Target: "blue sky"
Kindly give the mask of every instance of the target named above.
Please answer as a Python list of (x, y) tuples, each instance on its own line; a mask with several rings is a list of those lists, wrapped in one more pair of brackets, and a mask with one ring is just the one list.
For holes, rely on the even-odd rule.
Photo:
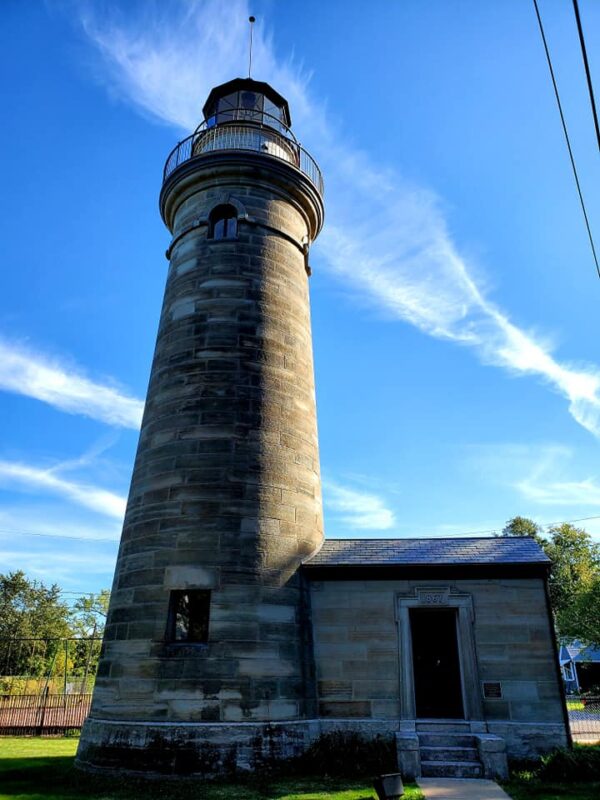
[[(8, 2), (2, 3), (3, 176), (4, 266), (0, 279), (0, 571), (23, 568), (33, 577), (59, 582), (67, 591), (94, 591), (110, 584), (163, 292), (169, 236), (156, 210), (162, 167), (170, 149), (200, 122), (202, 105), (211, 87), (247, 71), (247, 14), (257, 16), (253, 76), (270, 83), (290, 101), (294, 131), (322, 166), (326, 184), (327, 225), (311, 252), (311, 290), (322, 472), (327, 536), (437, 536), (496, 530), (517, 513), (546, 522), (600, 516), (600, 364), (598, 302), (600, 290), (582, 220), (532, 5), (521, 0), (463, 0), (340, 2), (254, 0), (153, 2)], [(592, 225), (600, 242), (600, 167), (571, 4), (565, 0), (541, 0), (543, 15)], [(595, 86), (600, 87), (600, 4), (580, 2)], [(598, 537), (600, 518), (584, 523)]]

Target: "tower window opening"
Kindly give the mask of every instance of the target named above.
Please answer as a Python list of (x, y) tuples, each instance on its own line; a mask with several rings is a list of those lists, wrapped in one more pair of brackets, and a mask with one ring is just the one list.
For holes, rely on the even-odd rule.
[(232, 205), (219, 205), (212, 210), (209, 216), (209, 239), (216, 239), (234, 238), (237, 236), (238, 228), (237, 210)]
[(207, 643), (208, 639), (210, 600), (210, 590), (176, 590), (171, 592), (167, 636), (168, 641), (183, 643)]

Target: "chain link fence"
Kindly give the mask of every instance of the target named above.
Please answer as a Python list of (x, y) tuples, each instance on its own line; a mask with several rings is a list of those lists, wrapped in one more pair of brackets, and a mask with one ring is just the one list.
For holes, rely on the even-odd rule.
[(571, 733), (575, 742), (589, 744), (600, 743), (600, 696), (567, 696), (567, 706)]

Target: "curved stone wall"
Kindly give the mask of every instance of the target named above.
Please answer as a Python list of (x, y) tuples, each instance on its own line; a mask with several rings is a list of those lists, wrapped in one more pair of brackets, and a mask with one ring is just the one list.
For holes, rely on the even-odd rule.
[[(321, 547), (323, 532), (306, 254), (322, 223), (322, 203), (311, 184), (294, 168), (257, 154), (214, 153), (186, 163), (169, 177), (161, 196), (162, 215), (173, 234), (169, 270), (144, 415), (117, 564), (103, 650), (90, 719), (83, 733), (79, 753), (80, 764), (112, 767), (138, 745), (127, 734), (127, 723), (229, 723), (304, 719), (314, 713), (314, 692), (304, 608), (304, 591), (296, 571), (301, 562)], [(211, 590), (208, 644), (176, 644), (166, 640), (170, 593), (184, 588)], [(211, 209), (225, 202), (238, 208), (238, 234), (235, 239), (209, 240), (207, 220)]]

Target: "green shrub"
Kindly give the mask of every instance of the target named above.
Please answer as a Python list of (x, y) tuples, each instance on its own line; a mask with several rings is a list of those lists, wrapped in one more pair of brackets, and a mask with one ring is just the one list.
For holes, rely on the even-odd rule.
[(511, 778), (529, 780), (535, 777), (541, 765), (540, 757), (534, 759), (528, 758), (517, 759), (509, 758), (508, 761), (509, 770)]
[(536, 772), (536, 776), (542, 780), (549, 781), (579, 782), (600, 780), (600, 746), (583, 746), (569, 750), (563, 749), (555, 751), (541, 759), (541, 765)]
[(371, 777), (379, 774), (397, 771), (395, 742), (392, 736), (377, 736), (371, 740), (353, 732), (335, 731), (320, 736), (296, 762), (297, 769), (307, 775), (318, 775), (336, 777)]

